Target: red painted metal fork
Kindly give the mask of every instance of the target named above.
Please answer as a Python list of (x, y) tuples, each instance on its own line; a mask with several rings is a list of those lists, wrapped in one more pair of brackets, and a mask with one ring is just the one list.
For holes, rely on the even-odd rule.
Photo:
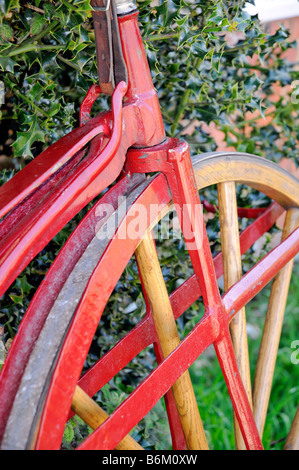
[(182, 230), (197, 279), (201, 289), (207, 317), (211, 319), (210, 327), (215, 335), (213, 342), (239, 423), (244, 440), (248, 449), (263, 449), (259, 434), (255, 424), (250, 405), (238, 370), (230, 337), (224, 309), (219, 291), (208, 239), (205, 227), (204, 220), (190, 157), (189, 149), (186, 143), (175, 139), (169, 139), (159, 146), (148, 149), (131, 150), (128, 154), (126, 165), (126, 169), (132, 173), (158, 171), (164, 172), (171, 190)]
[[(29, 164), (0, 189), (0, 217), (7, 215), (0, 226), (0, 281), (0, 297), (25, 267), (63, 227), (66, 223), (103, 190), (116, 180), (122, 170), (128, 148), (134, 145), (143, 146), (152, 146), (164, 140), (165, 134), (156, 92), (153, 86), (137, 22), (137, 13), (120, 19), (121, 37), (128, 37), (124, 44), (124, 53), (130, 72), (130, 78), (127, 85), (122, 82), (118, 84), (112, 98), (112, 111), (103, 113), (93, 119), (89, 119), (91, 106), (99, 93), (99, 87), (92, 87), (82, 105), (80, 117), (81, 126), (51, 146)], [(138, 74), (134, 73), (136, 63), (132, 61), (132, 50), (138, 58)], [(110, 137), (107, 144), (107, 139), (97, 138), (101, 136)], [(89, 153), (85, 147), (90, 143)], [(127, 99), (123, 105), (124, 94)]]
[[(94, 197), (116, 179), (122, 168), (125, 156), (120, 153), (119, 149), (122, 132), (122, 98), (128, 88), (124, 83), (120, 83), (113, 97), (113, 128), (109, 142), (104, 149), (100, 148), (89, 156), (89, 154), (73, 168), (60, 180), (60, 171), (57, 175), (54, 171), (65, 164), (71, 158), (95, 135), (107, 128), (107, 115), (99, 121), (99, 125), (94, 129), (88, 124), (73, 135), (83, 135), (71, 149), (66, 150), (64, 140), (47, 150), (35, 160), (19, 173), (3, 187), (0, 196), (2, 203), (2, 215), (9, 210), (14, 209), (2, 222), (1, 228), (7, 235), (2, 237), (0, 245), (0, 276), (1, 282), (0, 297), (22, 270), (31, 260), (63, 227), (68, 221)], [(47, 192), (42, 201), (37, 200), (42, 196), (37, 189), (46, 182)], [(22, 183), (21, 197), (14, 195), (20, 179)], [(58, 161), (55, 152), (57, 148), (62, 155)], [(54, 172), (54, 178), (51, 182), (47, 180)], [(33, 181), (37, 172), (38, 185)], [(55, 154), (54, 161), (46, 157)], [(13, 197), (8, 195), (13, 186)], [(7, 226), (11, 226), (11, 230), (7, 234)], [(24, 198), (24, 203), (20, 202), (20, 197)], [(118, 153), (118, 158), (114, 159)]]

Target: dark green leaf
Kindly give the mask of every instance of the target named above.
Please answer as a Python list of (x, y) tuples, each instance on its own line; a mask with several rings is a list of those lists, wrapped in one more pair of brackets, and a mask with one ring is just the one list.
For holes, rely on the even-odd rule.
[(15, 153), (15, 156), (22, 156), (28, 158), (33, 156), (31, 149), (35, 142), (45, 142), (45, 132), (39, 127), (38, 120), (36, 116), (31, 116), (31, 122), (29, 127), (27, 131), (23, 132), (17, 132), (17, 139), (13, 145)]

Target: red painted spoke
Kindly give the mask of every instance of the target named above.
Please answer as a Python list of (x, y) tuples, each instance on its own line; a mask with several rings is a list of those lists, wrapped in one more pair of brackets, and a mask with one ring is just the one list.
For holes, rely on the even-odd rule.
[[(156, 341), (156, 333), (150, 311), (145, 318), (109, 351), (90, 368), (79, 380), (78, 385), (87, 393), (91, 396), (95, 395), (103, 386), (145, 348)], [(194, 275), (171, 294), (170, 299), (174, 315), (176, 319), (185, 311), (200, 297), (201, 293), (196, 277)]]
[[(169, 425), (172, 441), (173, 450), (186, 450), (187, 446), (179, 414), (177, 409), (174, 395), (172, 389), (169, 389), (164, 396), (164, 398)], [(154, 343), (155, 356), (156, 354), (157, 362), (159, 365), (164, 359), (162, 352), (160, 343), (158, 341)]]
[[(146, 347), (155, 342), (155, 330), (153, 326), (151, 317), (148, 315), (141, 322), (98, 361), (83, 375), (78, 384), (87, 393), (91, 396), (95, 395), (104, 385)], [(244, 253), (250, 248), (255, 241), (273, 225), (283, 210), (278, 204), (274, 203), (267, 210), (264, 214), (241, 233), (240, 238), (241, 252)], [(170, 296), (171, 305), (176, 319), (190, 307), (201, 295), (201, 291), (199, 284), (195, 275), (193, 275), (174, 291)], [(218, 253), (213, 259), (215, 272), (218, 279), (223, 274), (222, 257), (222, 253)], [(122, 351), (120, 355), (118, 351)]]
[(220, 337), (214, 344), (216, 353), (226, 382), (233, 406), (234, 410), (236, 414), (242, 435), (247, 449), (252, 450), (262, 450), (263, 448), (254, 420), (252, 412), (246, 392), (243, 385), (236, 361), (228, 328), (225, 328)]
[(275, 202), (273, 202), (265, 212), (257, 219), (246, 228), (241, 234), (240, 239), (241, 253), (244, 254), (253, 244), (263, 234), (269, 230), (274, 224), (278, 218), (284, 211), (284, 210), (280, 205)]
[[(98, 361), (82, 377), (77, 384), (90, 396), (93, 396), (121, 370), (135, 357), (144, 349), (155, 341), (156, 332), (155, 331), (151, 316), (147, 315), (143, 320)], [(72, 412), (71, 417), (74, 413)]]
[(189, 334), (171, 354), (160, 364), (155, 369), (130, 395), (111, 415), (108, 419), (82, 443), (79, 449), (83, 450), (107, 450), (115, 448), (117, 444), (151, 409), (164, 394), (169, 390), (172, 385), (206, 348), (214, 342), (218, 332), (214, 331), (211, 316), (206, 316), (199, 322)]
[[(257, 218), (265, 212), (268, 208), (269, 207), (253, 208), (247, 208), (237, 207), (238, 217), (242, 218), (255, 219)], [(202, 202), (203, 206), (208, 212), (215, 213), (217, 212), (218, 208), (217, 206), (210, 203), (207, 200), (203, 199)]]
[(276, 274), (299, 252), (299, 227), (280, 244), (280, 245), (275, 248), (247, 273), (243, 276), (241, 280), (234, 285), (223, 297), (223, 303), (225, 307), (227, 315), (230, 321), (243, 306), (244, 306), (259, 292), (264, 288), (267, 283), (271, 281)]

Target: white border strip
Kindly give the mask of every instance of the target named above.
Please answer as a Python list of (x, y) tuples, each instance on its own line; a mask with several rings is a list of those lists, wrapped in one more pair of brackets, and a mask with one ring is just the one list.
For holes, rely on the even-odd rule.
[(267, 22), (295, 17), (299, 17), (299, 2), (296, 0), (256, 0), (256, 7), (259, 13), (259, 17), (262, 22)]

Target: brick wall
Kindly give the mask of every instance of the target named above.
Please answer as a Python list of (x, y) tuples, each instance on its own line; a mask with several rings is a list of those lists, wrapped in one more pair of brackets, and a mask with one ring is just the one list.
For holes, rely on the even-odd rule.
[[(291, 18), (270, 22), (272, 23), (265, 23), (265, 31), (270, 34), (274, 34), (281, 24), (285, 25), (285, 27), (289, 29), (291, 36), (291, 40), (297, 41), (298, 46), (294, 49), (288, 51), (286, 54), (287, 59), (292, 62), (295, 63), (299, 70), (299, 16), (297, 17)], [(219, 131), (215, 123), (211, 122), (208, 127), (204, 122), (202, 125), (202, 129), (212, 135), (215, 140), (217, 146), (217, 150), (221, 151), (226, 150), (236, 150), (231, 146), (229, 147), (224, 140), (226, 135), (223, 132)], [(255, 124), (261, 127), (269, 125), (271, 121), (271, 117), (264, 119), (262, 118)], [(273, 103), (281, 94), (281, 90), (274, 88)], [(186, 129), (185, 133), (191, 133), (194, 129), (194, 125), (190, 129)], [(249, 119), (255, 116), (249, 113), (245, 116)], [(250, 127), (248, 127), (248, 136), (250, 136)], [(251, 62), (254, 64), (254, 58)], [(235, 40), (231, 37), (231, 41)], [(198, 120), (195, 124), (198, 125)], [(294, 171), (296, 170), (292, 168)]]

